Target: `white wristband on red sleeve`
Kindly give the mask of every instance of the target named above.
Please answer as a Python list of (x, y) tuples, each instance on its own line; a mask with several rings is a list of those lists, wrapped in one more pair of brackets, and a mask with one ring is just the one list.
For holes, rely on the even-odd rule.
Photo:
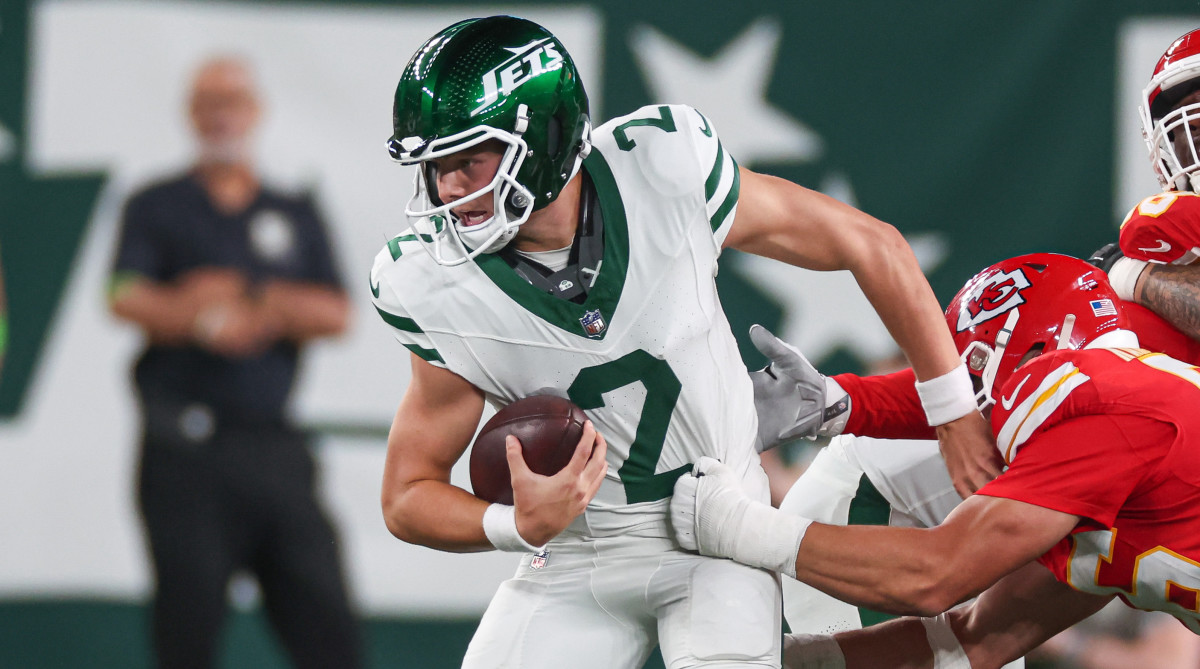
[(493, 503), (486, 508), (482, 522), (484, 533), (488, 539), (497, 550), (508, 552), (521, 552), (538, 553), (544, 548), (531, 545), (518, 532), (515, 519), (515, 506)]
[(930, 426), (938, 426), (954, 421), (978, 409), (970, 377), (964, 364), (960, 363), (957, 367), (945, 374), (925, 381), (917, 381), (915, 385)]

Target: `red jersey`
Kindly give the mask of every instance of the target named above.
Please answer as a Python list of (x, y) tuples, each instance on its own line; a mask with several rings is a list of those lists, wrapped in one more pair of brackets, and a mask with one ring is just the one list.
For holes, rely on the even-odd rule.
[(1118, 595), (1134, 608), (1170, 612), (1196, 633), (1200, 633), (1200, 410), (1200, 370), (1165, 355), (1140, 349), (1095, 349), (1046, 353), (1023, 366), (1006, 381), (992, 414), (993, 431), (1009, 469), (977, 493), (1016, 500), (1082, 517), (1073, 532), (1039, 559), (1063, 582), (1080, 591), (1101, 595)]
[[(850, 416), (843, 432), (866, 437), (900, 439), (934, 439), (936, 435), (933, 428), (929, 426), (915, 389), (915, 375), (911, 369), (885, 375), (862, 377), (851, 374), (841, 374), (833, 377), (849, 395), (852, 403)], [(1148, 350), (1161, 352), (1193, 365), (1200, 365), (1200, 344), (1145, 307), (1126, 301), (1123, 307), (1130, 320), (1141, 346)]]
[(1124, 256), (1142, 260), (1161, 263), (1190, 264), (1200, 258), (1200, 196), (1190, 192), (1164, 192), (1145, 199), (1130, 211), (1121, 226), (1119, 245)]

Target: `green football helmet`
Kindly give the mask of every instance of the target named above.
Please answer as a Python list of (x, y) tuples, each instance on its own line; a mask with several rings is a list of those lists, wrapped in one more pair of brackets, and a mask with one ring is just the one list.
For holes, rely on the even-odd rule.
[[(432, 36), (414, 55), (402, 74), (395, 94), (393, 119), (394, 133), (387, 144), (392, 158), (404, 165), (418, 165), (414, 195), (405, 210), (417, 234), (436, 261), (444, 265), (459, 265), (482, 253), (493, 253), (504, 247), (533, 212), (551, 203), (575, 174), (591, 147), (587, 96), (575, 65), (561, 43), (547, 29), (527, 20), (507, 15), (461, 21)], [(489, 185), (450, 203), (438, 197), (435, 165), (431, 161), (491, 140), (498, 140), (506, 146), (496, 174)], [(489, 220), (469, 227), (461, 224), (451, 210), (490, 192), (493, 196), (495, 215)]]

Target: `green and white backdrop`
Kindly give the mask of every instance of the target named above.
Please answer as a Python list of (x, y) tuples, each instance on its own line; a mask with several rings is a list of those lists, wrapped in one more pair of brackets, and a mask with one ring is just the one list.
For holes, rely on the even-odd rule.
[[(504, 12), (536, 19), (563, 38), (584, 74), (597, 120), (653, 102), (683, 102), (703, 110), (742, 165), (786, 177), (859, 206), (905, 232), (943, 302), (977, 269), (1003, 257), (1038, 249), (1085, 255), (1113, 237), (1126, 209), (1156, 189), (1136, 123), (1136, 101), (1157, 57), (1171, 40), (1200, 24), (1200, 5), (1193, 1), (1033, 0), (1002, 2), (849, 0), (845, 2), (643, 2), (634, 0), (460, 4), (388, 2), (209, 2), (169, 0), (0, 0), (0, 250), (9, 296), (10, 342), (0, 389), (0, 667), (146, 667), (145, 604), (151, 584), (133, 500), (135, 420), (128, 370), (140, 338), (105, 312), (104, 291), (121, 202), (137, 184), (187, 163), (191, 148), (184, 113), (184, 91), (194, 64), (214, 52), (242, 54), (254, 63), (268, 106), (257, 144), (262, 168), (277, 184), (314, 191), (328, 219), (357, 310), (348, 336), (313, 349), (295, 400), (298, 419), (321, 430), (322, 495), (340, 529), (353, 597), (366, 619), (372, 667), (454, 666), (481, 610), (516, 561), (509, 555), (451, 555), (401, 544), (387, 534), (377, 505), (385, 429), (408, 380), (407, 353), (388, 337), (369, 304), (367, 273), (375, 251), (401, 228), (412, 177), (385, 154), (393, 86), (408, 57), (424, 38), (458, 18)], [(724, 303), (740, 331), (754, 321), (769, 324), (832, 372), (854, 369), (891, 351), (886, 333), (847, 275), (806, 273), (730, 252), (719, 276)], [(242, 584), (231, 594), (240, 606), (225, 644), (228, 667), (284, 666), (256, 611), (253, 585)]]

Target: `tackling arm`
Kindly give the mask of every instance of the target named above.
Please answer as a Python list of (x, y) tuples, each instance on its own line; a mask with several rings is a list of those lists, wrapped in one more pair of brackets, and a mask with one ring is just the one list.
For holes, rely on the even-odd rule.
[(878, 610), (915, 615), (936, 615), (988, 588), (1009, 572), (1038, 557), (1069, 533), (1079, 520), (1076, 516), (1005, 498), (973, 495), (955, 510), (942, 525), (928, 529), (864, 526), (811, 525), (797, 552), (795, 577), (833, 596), (853, 604)]
[[(1111, 598), (1083, 593), (1057, 581), (1045, 566), (1031, 562), (1003, 578), (968, 606), (949, 612), (948, 621), (955, 638), (973, 668), (999, 667), (1025, 654), (1058, 632), (1091, 615), (1104, 606)], [(871, 669), (882, 666), (898, 669), (929, 667), (933, 654), (926, 626), (920, 619), (909, 617), (833, 636), (844, 658), (846, 669)], [(788, 669), (807, 669), (813, 638), (790, 636), (785, 639), (784, 666)]]

